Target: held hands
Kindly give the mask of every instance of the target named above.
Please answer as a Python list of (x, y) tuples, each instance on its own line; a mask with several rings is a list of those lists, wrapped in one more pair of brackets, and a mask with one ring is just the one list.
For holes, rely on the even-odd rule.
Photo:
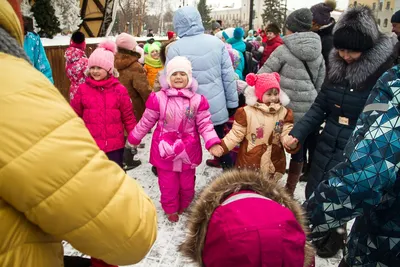
[(283, 146), (284, 144), (285, 149), (289, 150), (293, 150), (297, 148), (299, 142), (298, 139), (292, 136), (289, 135), (284, 138)]
[(216, 145), (212, 146), (209, 150), (209, 151), (213, 156), (217, 157), (221, 157), (223, 155), (224, 149), (223, 150), (222, 146), (218, 145)]

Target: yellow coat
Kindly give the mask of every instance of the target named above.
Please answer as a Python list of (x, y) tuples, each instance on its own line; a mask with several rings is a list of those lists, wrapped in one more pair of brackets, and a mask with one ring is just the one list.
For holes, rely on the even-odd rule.
[[(63, 249), (60, 241), (65, 240), (84, 253), (103, 260), (111, 264), (124, 265), (137, 263), (146, 255), (156, 238), (157, 225), (155, 207), (137, 182), (128, 176), (115, 164), (107, 159), (104, 153), (100, 151), (81, 119), (77, 116), (55, 87), (26, 61), (0, 52), (0, 230), (0, 266), (15, 267), (54, 267), (63, 266)], [(13, 12), (6, 0), (0, 0), (0, 27), (7, 29), (18, 28), (3, 23), (17, 23), (8, 12)]]

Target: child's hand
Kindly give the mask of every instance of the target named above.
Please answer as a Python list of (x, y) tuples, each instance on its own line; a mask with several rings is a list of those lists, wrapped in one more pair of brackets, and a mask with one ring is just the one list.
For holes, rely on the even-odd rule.
[(285, 137), (284, 140), (283, 144), (286, 149), (288, 150), (292, 150), (297, 148), (299, 142), (298, 139), (292, 136), (289, 135)]
[(223, 155), (224, 149), (223, 150), (222, 146), (218, 145), (216, 145), (212, 146), (209, 150), (209, 151), (213, 156), (217, 157), (221, 157)]

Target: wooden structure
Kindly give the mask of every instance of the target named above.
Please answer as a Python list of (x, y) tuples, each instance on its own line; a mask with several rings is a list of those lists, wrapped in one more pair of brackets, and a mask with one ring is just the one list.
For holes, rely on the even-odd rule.
[(80, 15), (83, 21), (80, 30), (88, 37), (101, 37), (106, 36), (108, 28), (112, 25), (113, 21), (113, 17), (114, 5), (116, 0), (80, 0), (81, 13)]

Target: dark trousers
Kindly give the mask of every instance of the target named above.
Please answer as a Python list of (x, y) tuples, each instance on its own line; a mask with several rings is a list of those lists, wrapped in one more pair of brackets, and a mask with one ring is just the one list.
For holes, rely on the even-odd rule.
[[(232, 168), (234, 164), (233, 165), (233, 161), (230, 155), (228, 154), (221, 156), (220, 159), (222, 168)], [(224, 130), (225, 124), (221, 124), (223, 125), (216, 125), (214, 126), (214, 130), (215, 130), (219, 138), (222, 140), (225, 135)]]
[(338, 267), (350, 267), (344, 260), (343, 258)]
[(311, 163), (317, 143), (317, 139), (319, 135), (319, 130), (315, 132), (311, 133), (306, 139), (304, 143), (296, 154), (292, 154), (291, 159), (296, 162), (302, 162), (306, 161), (307, 157), (307, 150), (308, 152), (308, 163)]
[(108, 152), (106, 154), (109, 159), (109, 160), (113, 161), (118, 164), (122, 169), (123, 165), (123, 156), (124, 148), (122, 148), (120, 149)]

